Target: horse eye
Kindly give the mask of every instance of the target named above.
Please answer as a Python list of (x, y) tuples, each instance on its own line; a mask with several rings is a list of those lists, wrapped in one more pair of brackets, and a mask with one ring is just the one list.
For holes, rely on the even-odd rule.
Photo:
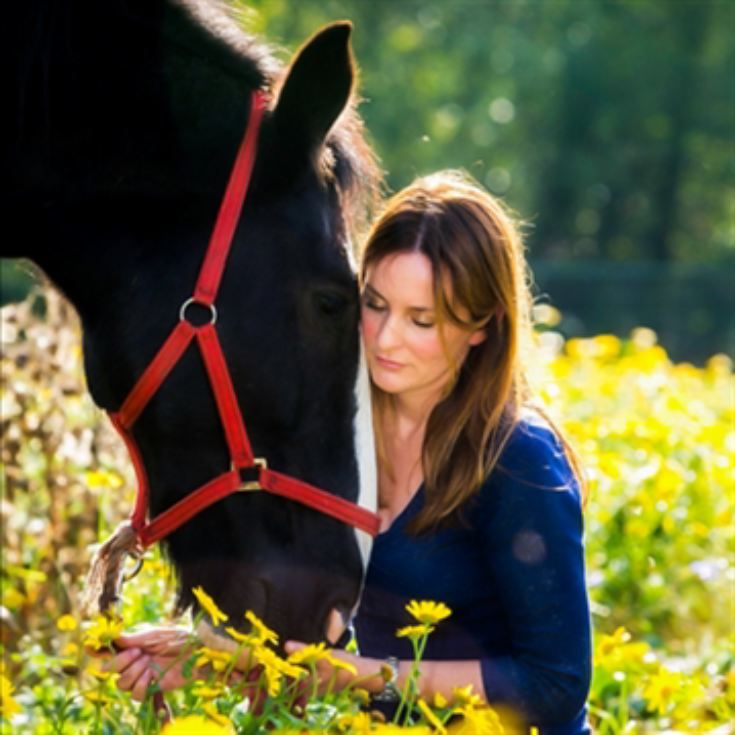
[(335, 316), (342, 312), (347, 306), (349, 302), (345, 296), (339, 293), (331, 291), (321, 291), (314, 294), (314, 302), (319, 312), (327, 316)]

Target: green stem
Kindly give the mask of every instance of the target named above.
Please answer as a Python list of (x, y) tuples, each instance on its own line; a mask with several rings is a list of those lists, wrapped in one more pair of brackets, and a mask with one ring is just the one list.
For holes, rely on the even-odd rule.
[(619, 732), (621, 732), (629, 720), (629, 704), (628, 699), (629, 681), (627, 673), (621, 685), (620, 697), (621, 701), (618, 720), (619, 728)]
[(408, 676), (402, 692), (400, 702), (392, 721), (395, 724), (399, 724), (401, 715), (404, 714), (404, 719), (403, 724), (408, 726), (412, 707), (411, 703), (414, 698), (414, 692), (417, 688), (416, 683), (420, 674), (419, 669), (419, 664), (428, 639), (428, 634), (426, 634), (419, 640), (411, 640), (414, 656)]

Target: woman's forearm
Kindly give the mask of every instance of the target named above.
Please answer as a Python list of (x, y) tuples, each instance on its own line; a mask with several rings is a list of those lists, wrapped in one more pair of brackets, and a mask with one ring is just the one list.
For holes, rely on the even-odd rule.
[[(480, 664), (478, 660), (467, 660), (463, 661), (420, 661), (418, 683), (420, 696), (428, 700), (438, 693), (450, 701), (456, 688), (472, 685), (472, 693), (484, 699), (485, 693)], [(372, 694), (376, 694), (383, 690), (386, 681), (380, 673), (385, 663), (378, 659), (355, 656), (352, 660), (356, 665), (363, 687)], [(403, 660), (399, 662), (397, 680), (395, 686), (400, 692), (404, 691), (413, 666), (413, 660)]]
[[(428, 700), (433, 698), (437, 694), (441, 694), (450, 702), (456, 688), (472, 685), (472, 693), (484, 699), (485, 694), (480, 665), (478, 660), (466, 660), (462, 661), (422, 661), (419, 666), (420, 675), (418, 680), (420, 696)], [(409, 661), (402, 661), (399, 667), (398, 688), (402, 692), (414, 662)]]

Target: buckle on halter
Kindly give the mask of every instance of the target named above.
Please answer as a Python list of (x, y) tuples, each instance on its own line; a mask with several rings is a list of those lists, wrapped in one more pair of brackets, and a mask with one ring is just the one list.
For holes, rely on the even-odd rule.
[(217, 311), (214, 304), (207, 304), (192, 298), (187, 298), (180, 308), (179, 317), (180, 321), (189, 321), (186, 317), (186, 312), (189, 306), (196, 305), (209, 310), (210, 318), (210, 324), (213, 325), (217, 322)]
[(241, 492), (247, 492), (258, 491), (262, 489), (259, 483), (260, 473), (261, 469), (267, 469), (267, 462), (265, 458), (254, 458), (252, 466), (236, 468), (242, 483), (238, 489)]

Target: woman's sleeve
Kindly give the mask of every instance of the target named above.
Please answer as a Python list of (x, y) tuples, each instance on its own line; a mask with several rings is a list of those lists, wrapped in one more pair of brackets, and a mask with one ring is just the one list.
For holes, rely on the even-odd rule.
[(516, 430), (501, 458), (501, 464), (481, 491), (479, 512), (481, 537), (491, 588), (498, 597), (510, 632), (509, 654), (481, 660), (483, 681), (488, 701), (521, 711), (526, 718), (549, 724), (569, 721), (579, 714), (586, 700), (591, 676), (591, 632), (584, 568), (583, 527), (579, 487), (560, 444), (547, 426), (525, 425)]

